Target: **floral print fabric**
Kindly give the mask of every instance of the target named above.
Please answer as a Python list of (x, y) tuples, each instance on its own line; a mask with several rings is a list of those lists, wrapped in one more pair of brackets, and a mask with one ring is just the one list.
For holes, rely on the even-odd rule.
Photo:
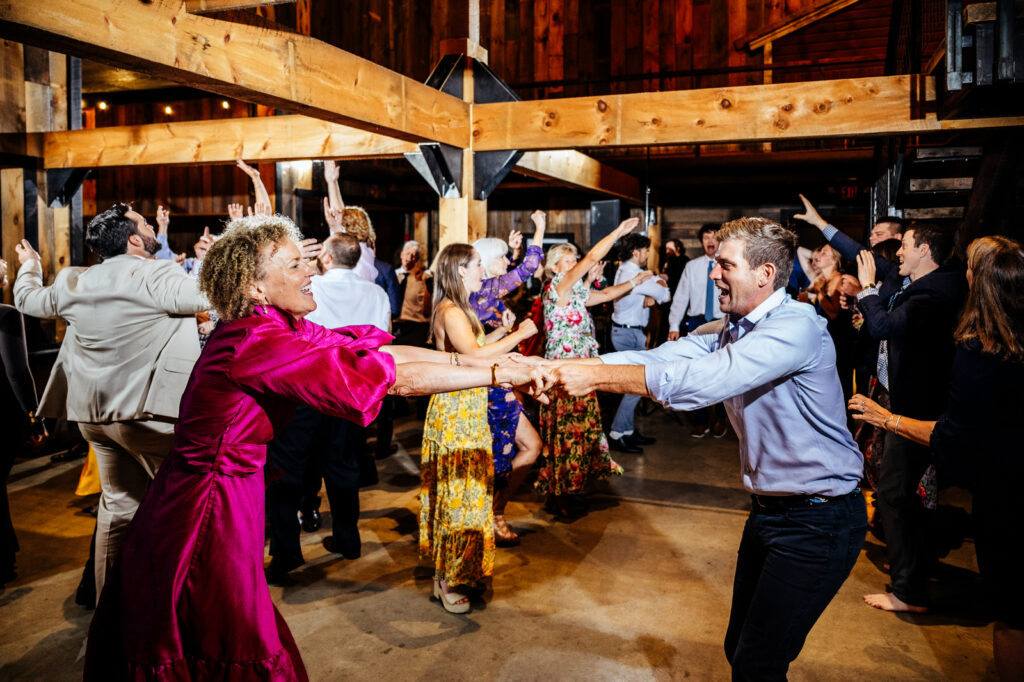
[(471, 584), (492, 573), (494, 564), (493, 471), (490, 431), (487, 424), (487, 388), (478, 388), (433, 395), (429, 402), (422, 443), (419, 539), (420, 557), (432, 562), (436, 573), (454, 585)]
[[(607, 440), (603, 430), (596, 392), (576, 398), (560, 392), (552, 396), (551, 404), (540, 406), (540, 431), (543, 441), (543, 463), (536, 485), (540, 492), (555, 495), (582, 492), (589, 480), (620, 474), (624, 471), (610, 456)], [(547, 338), (545, 357), (554, 359), (595, 357), (597, 350), (593, 320), (585, 305), (589, 292), (585, 282), (579, 281), (572, 287), (567, 304), (559, 307), (556, 287), (564, 275), (560, 273), (546, 286), (542, 295)]]

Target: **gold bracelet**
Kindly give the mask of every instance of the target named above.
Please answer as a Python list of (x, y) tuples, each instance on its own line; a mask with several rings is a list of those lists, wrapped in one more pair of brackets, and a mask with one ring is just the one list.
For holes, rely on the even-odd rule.
[(496, 377), (496, 370), (500, 364), (496, 363), (491, 366), (491, 386), (497, 386), (498, 384)]
[(461, 361), (457, 352), (451, 352), (451, 364), (462, 367)]
[(894, 427), (893, 431), (894, 435), (899, 435), (898, 433), (898, 429), (900, 422), (902, 418), (902, 415), (898, 415)]

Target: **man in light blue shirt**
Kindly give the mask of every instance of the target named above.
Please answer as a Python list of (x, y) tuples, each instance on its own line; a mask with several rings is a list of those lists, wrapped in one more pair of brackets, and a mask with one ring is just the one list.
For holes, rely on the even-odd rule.
[(693, 334), (650, 351), (628, 351), (560, 365), (553, 372), (572, 396), (596, 390), (647, 395), (676, 410), (693, 410), (722, 400), (739, 439), (743, 484), (752, 494), (752, 504), (739, 549), (731, 614), (724, 646), (736, 680), (785, 679), (789, 663), (797, 657), (809, 631), (849, 574), (866, 536), (866, 509), (858, 488), (863, 459), (846, 426), (844, 403), (835, 363), (835, 350), (825, 324), (811, 306), (795, 302), (784, 291), (798, 246), (795, 234), (764, 218), (744, 218), (725, 223), (719, 232), (721, 242), (712, 274), (724, 320), (697, 329)]

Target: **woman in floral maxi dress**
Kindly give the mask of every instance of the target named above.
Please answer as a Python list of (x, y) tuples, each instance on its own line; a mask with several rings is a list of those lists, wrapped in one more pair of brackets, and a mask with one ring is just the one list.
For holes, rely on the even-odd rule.
[[(421, 476), (419, 546), (421, 556), (433, 564), (435, 571), (433, 594), (448, 612), (465, 613), (471, 608), (469, 600), (456, 586), (472, 585), (492, 573), (494, 554), (493, 482), (494, 472), (491, 448), (491, 433), (487, 423), (487, 388), (478, 388), (434, 395), (430, 401), (425, 421), (421, 458)], [(468, 244), (451, 244), (439, 253), (435, 270), (434, 310), (431, 328), (437, 349), (450, 352), (460, 364), (459, 355), (494, 357), (510, 352), (522, 340), (536, 333), (536, 325), (529, 319), (518, 330), (493, 343), (487, 343), (482, 326), (469, 303), (469, 296), (482, 288), (483, 270), (478, 253)]]
[[(550, 404), (540, 406), (540, 422), (544, 460), (536, 485), (538, 490), (548, 495), (548, 508), (558, 516), (568, 516), (581, 501), (580, 495), (591, 480), (622, 474), (622, 469), (611, 457), (603, 429), (596, 393), (576, 398), (560, 392), (553, 395)], [(601, 261), (618, 239), (632, 231), (638, 225), (638, 219), (633, 218), (623, 222), (580, 260), (572, 244), (557, 244), (549, 250), (545, 271), (551, 278), (542, 292), (546, 335), (545, 357), (550, 360), (595, 357), (598, 350), (593, 321), (587, 307), (614, 300), (626, 294), (639, 284), (652, 276), (650, 272), (639, 273), (634, 279), (600, 291), (590, 290), (589, 281), (602, 267)]]

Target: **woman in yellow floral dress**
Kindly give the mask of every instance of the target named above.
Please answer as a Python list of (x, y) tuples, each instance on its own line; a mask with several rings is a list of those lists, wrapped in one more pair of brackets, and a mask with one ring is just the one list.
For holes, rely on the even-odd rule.
[[(421, 468), (420, 554), (432, 562), (435, 570), (433, 594), (447, 611), (461, 614), (470, 610), (470, 602), (457, 586), (472, 585), (492, 573), (494, 549), (492, 436), (487, 421), (487, 392), (486, 387), (432, 395), (424, 426)], [(469, 295), (480, 290), (484, 273), (479, 254), (468, 244), (451, 244), (440, 252), (435, 269), (434, 309), (431, 329), (437, 349), (453, 353), (453, 360), (458, 361), (458, 354), (496, 356), (510, 352), (523, 340), (537, 332), (533, 320), (527, 320), (514, 332), (490, 343), (469, 302)]]

